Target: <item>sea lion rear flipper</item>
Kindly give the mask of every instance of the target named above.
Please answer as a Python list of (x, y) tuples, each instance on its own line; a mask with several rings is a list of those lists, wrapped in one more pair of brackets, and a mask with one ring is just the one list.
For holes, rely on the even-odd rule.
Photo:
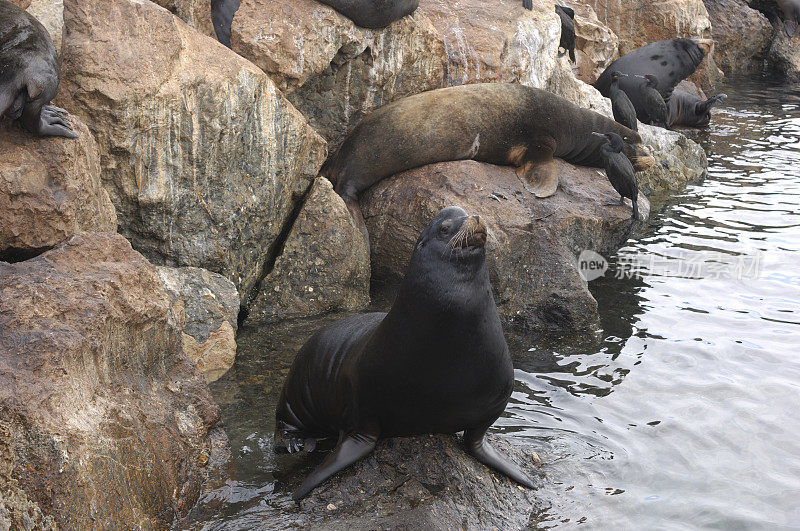
[(534, 484), (524, 471), (514, 463), (499, 454), (485, 441), (486, 428), (479, 429), (469, 429), (465, 431), (464, 436), (467, 451), (481, 463), (502, 473), (518, 483), (529, 488), (534, 488)]
[(538, 198), (544, 198), (549, 197), (555, 194), (557, 190), (559, 181), (557, 168), (553, 159), (547, 161), (530, 162), (523, 166), (524, 172), (523, 184), (528, 191), (532, 193)]
[(211, 0), (212, 20), (215, 32), (220, 43), (230, 48), (231, 27), (235, 15), (240, 5), (241, 0)]
[(332, 475), (350, 465), (369, 454), (374, 448), (377, 440), (377, 436), (361, 433), (351, 433), (344, 438), (326, 458), (319, 467), (306, 477), (300, 487), (293, 493), (292, 498), (297, 501), (303, 498), (313, 489)]

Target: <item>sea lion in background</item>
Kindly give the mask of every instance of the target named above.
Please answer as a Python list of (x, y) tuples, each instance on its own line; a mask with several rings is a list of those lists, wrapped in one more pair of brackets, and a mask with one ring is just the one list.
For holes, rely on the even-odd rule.
[(645, 117), (644, 123), (668, 129), (667, 121), (668, 117), (667, 105), (657, 87), (658, 79), (654, 76), (649, 74), (645, 76), (634, 76), (644, 80), (639, 87), (639, 91)]
[(526, 188), (538, 197), (547, 197), (555, 193), (558, 185), (558, 175), (553, 156), (576, 165), (602, 167), (599, 139), (591, 135), (593, 131), (618, 133), (625, 141), (624, 152), (640, 170), (650, 167), (655, 161), (644, 149), (639, 134), (596, 112), (582, 108), (548, 91), (510, 83), (485, 83), (464, 85), (434, 90), (407, 97), (379, 108), (366, 115), (347, 137), (340, 148), (322, 167), (321, 174), (334, 183), (336, 192), (342, 197), (364, 236), (368, 236), (358, 203), (358, 196), (377, 182), (406, 170), (434, 163), (469, 159), (494, 164), (516, 166)]
[(612, 186), (620, 195), (620, 203), (609, 203), (609, 205), (623, 205), (625, 197), (632, 200), (632, 220), (638, 220), (638, 184), (633, 167), (627, 157), (622, 154), (623, 141), (621, 137), (614, 133), (592, 133), (597, 136), (605, 139), (601, 148), (606, 174)]
[(599, 77), (594, 85), (604, 97), (609, 97), (609, 90), (611, 82), (611, 72), (618, 71), (629, 76), (621, 78), (619, 84), (620, 88), (625, 91), (636, 109), (639, 121), (647, 122), (639, 92), (640, 80), (632, 76), (652, 74), (658, 79), (657, 87), (665, 102), (668, 102), (674, 88), (680, 81), (690, 76), (695, 71), (711, 48), (713, 41), (705, 39), (676, 38), (652, 43), (639, 48), (614, 61)]
[(555, 10), (561, 21), (561, 36), (559, 46), (566, 51), (558, 55), (561, 57), (568, 52), (572, 63), (576, 63), (575, 52), (575, 39), (574, 18), (575, 14), (573, 9), (564, 6), (556, 5)]
[(800, 24), (800, 0), (777, 0), (777, 4), (783, 15), (782, 19), (784, 24), (784, 30), (789, 38), (793, 37), (797, 31)]
[(533, 483), (517, 465), (500, 456), (484, 439), (488, 429), (504, 411), (514, 385), (514, 371), (489, 282), (485, 248), (487, 230), (478, 216), (470, 216), (460, 207), (448, 207), (439, 212), (418, 239), (397, 297), (389, 313), (371, 313), (343, 319), (315, 333), (299, 351), (281, 393), (276, 411), (275, 452), (313, 449), (317, 438), (339, 437), (337, 446), (292, 495), (297, 501), (333, 474), (371, 453), (378, 439), (432, 433), (454, 433), (463, 431), (467, 451), (481, 462), (532, 489)]
[(727, 98), (727, 94), (719, 94), (708, 99), (704, 100), (683, 90), (675, 89), (668, 104), (668, 125), (671, 127), (675, 126), (704, 127), (710, 123), (711, 115), (710, 111), (714, 104)]
[(636, 110), (625, 92), (619, 88), (619, 78), (628, 76), (617, 71), (613, 71), (611, 75), (612, 82), (609, 89), (609, 95), (612, 105), (612, 111), (615, 121), (635, 131), (638, 131), (638, 123)]
[(50, 34), (35, 17), (6, 0), (0, 0), (0, 117), (6, 116), (14, 120), (19, 120), (28, 132), (42, 136), (60, 136), (74, 139), (78, 137), (66, 121), (66, 111), (57, 107), (46, 105), (57, 95), (60, 84), (60, 62)]

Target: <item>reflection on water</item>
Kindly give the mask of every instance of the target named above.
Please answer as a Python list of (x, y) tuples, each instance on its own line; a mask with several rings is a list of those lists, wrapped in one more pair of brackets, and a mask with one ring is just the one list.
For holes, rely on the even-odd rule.
[[(613, 257), (610, 272), (590, 285), (600, 305), (602, 328), (600, 337), (535, 339), (511, 333), (507, 336), (517, 370), (517, 386), (508, 410), (495, 426), (520, 444), (532, 446), (545, 461), (546, 477), (538, 493), (547, 508), (531, 524), (541, 528), (564, 527), (662, 529), (800, 526), (800, 270), (800, 90), (768, 86), (763, 82), (738, 82), (722, 89), (730, 98), (716, 111), (709, 130), (689, 132), (709, 153), (709, 178), (672, 200), (666, 212), (654, 218), (646, 231)], [(294, 354), (311, 332), (326, 321), (284, 324), (274, 330), (242, 330), (236, 366), (212, 388), (222, 407), (238, 473), (236, 481), (212, 493), (201, 505), (206, 511), (196, 516), (210, 529), (283, 527), (298, 516), (281, 475), (315, 462), (293, 456), (276, 457), (271, 451), (275, 401)], [(758, 258), (759, 277), (739, 276), (735, 264)], [(614, 278), (615, 272), (629, 271), (633, 263), (638, 274), (631, 278)]]

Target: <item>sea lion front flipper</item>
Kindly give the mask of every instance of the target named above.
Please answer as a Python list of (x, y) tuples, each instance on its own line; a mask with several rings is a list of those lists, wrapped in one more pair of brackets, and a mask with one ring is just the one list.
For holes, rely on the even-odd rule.
[(38, 130), (37, 133), (42, 136), (58, 136), (75, 139), (79, 137), (66, 121), (64, 115), (49, 106), (44, 106), (41, 110), (39, 118)]
[(231, 28), (234, 17), (239, 8), (241, 0), (211, 0), (211, 10), (212, 20), (215, 32), (220, 43), (230, 48)]
[(300, 487), (292, 494), (292, 498), (297, 501), (303, 498), (313, 489), (332, 475), (350, 465), (369, 454), (374, 448), (377, 440), (376, 436), (363, 433), (352, 433), (347, 435), (314, 471), (306, 477)]
[(499, 454), (486, 442), (485, 437), (487, 428), (465, 430), (464, 437), (467, 451), (481, 463), (502, 473), (518, 483), (529, 488), (534, 488), (534, 484), (524, 471), (514, 463)]

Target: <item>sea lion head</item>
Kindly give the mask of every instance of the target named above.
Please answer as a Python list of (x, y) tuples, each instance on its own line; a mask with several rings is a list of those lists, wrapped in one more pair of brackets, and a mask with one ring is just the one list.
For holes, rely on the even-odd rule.
[(479, 215), (470, 216), (462, 207), (450, 206), (441, 210), (420, 235), (417, 241), (412, 262), (417, 258), (423, 258), (448, 263), (459, 268), (465, 268), (469, 269), (483, 263), (485, 259), (485, 246), (487, 238), (487, 229)]

